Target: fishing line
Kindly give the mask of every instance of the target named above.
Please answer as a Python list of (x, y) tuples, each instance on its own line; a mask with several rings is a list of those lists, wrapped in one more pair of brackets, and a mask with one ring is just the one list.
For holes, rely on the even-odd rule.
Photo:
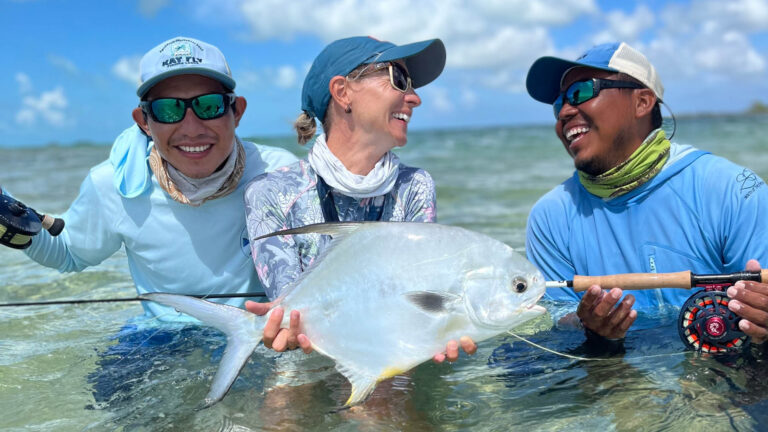
[[(97, 303), (128, 302), (151, 301), (138, 297), (131, 297), (127, 298), (88, 299), (75, 299), (55, 300), (20, 302), (0, 303), (0, 307), (12, 307), (35, 306), (40, 306), (73, 304), (73, 305)], [(214, 298), (244, 298), (248, 297), (263, 298), (267, 295), (263, 292), (247, 292), (245, 293), (213, 294), (192, 294), (162, 293), (165, 294), (174, 294), (203, 299)]]
[[(567, 358), (584, 361), (607, 361), (611, 360), (614, 361), (618, 358), (602, 357), (586, 358), (563, 353), (550, 349), (529, 340), (510, 331), (506, 332), (520, 340), (544, 351)], [(683, 355), (687, 353), (685, 350), (680, 352), (659, 354), (643, 356), (627, 357), (622, 358), (623, 360), (644, 359), (656, 357), (667, 357), (677, 355)]]

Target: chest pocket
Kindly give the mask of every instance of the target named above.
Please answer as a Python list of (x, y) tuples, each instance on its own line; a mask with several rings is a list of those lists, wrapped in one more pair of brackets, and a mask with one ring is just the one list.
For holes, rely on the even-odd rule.
[(642, 247), (641, 255), (641, 260), (645, 272), (654, 273), (660, 273), (675, 272), (689, 270), (695, 272), (699, 269), (708, 268), (707, 264), (702, 260), (686, 251), (679, 250), (665, 245), (647, 244)]

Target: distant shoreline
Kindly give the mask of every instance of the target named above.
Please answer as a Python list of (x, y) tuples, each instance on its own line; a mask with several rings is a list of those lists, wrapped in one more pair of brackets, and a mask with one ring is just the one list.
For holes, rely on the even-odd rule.
[[(753, 117), (768, 116), (768, 105), (756, 101), (751, 107), (745, 110), (732, 112), (701, 112), (673, 113), (677, 120), (687, 120), (720, 118)], [(542, 123), (507, 124), (491, 125), (482, 125), (435, 129), (415, 129), (410, 132), (417, 134), (440, 132), (449, 132), (457, 130), (465, 131), (472, 130), (483, 130), (509, 128), (544, 127), (551, 127), (552, 123)], [(10, 146), (0, 144), (0, 148), (7, 149), (30, 149), (50, 147), (100, 147), (109, 146), (113, 142), (97, 142), (86, 140), (78, 140), (70, 143), (52, 142), (41, 144), (16, 145)], [(247, 136), (242, 138), (246, 140), (263, 144), (280, 145), (282, 141), (295, 143), (295, 135), (289, 135), (259, 136)]]

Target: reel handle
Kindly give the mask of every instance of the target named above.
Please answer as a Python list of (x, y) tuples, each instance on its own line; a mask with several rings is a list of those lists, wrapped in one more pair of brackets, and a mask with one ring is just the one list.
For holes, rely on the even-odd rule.
[(609, 289), (613, 287), (619, 287), (624, 290), (636, 290), (660, 288), (662, 287), (691, 289), (691, 271), (684, 271), (675, 273), (632, 273), (601, 276), (582, 276), (576, 275), (573, 279), (573, 287), (574, 291), (579, 292), (586, 291), (591, 285), (599, 285), (605, 289)]
[(48, 231), (54, 237), (59, 235), (63, 231), (65, 224), (64, 220), (60, 218), (56, 218), (46, 214), (41, 214), (33, 209), (32, 210), (41, 221), (42, 227)]
[(741, 280), (750, 280), (764, 283), (768, 283), (768, 269), (763, 269), (758, 272), (741, 272), (719, 275), (697, 275), (689, 271), (685, 271), (673, 273), (632, 273), (601, 276), (574, 276), (572, 286), (575, 292), (586, 291), (591, 285), (599, 285), (604, 288), (620, 287), (624, 290), (636, 290), (662, 288), (676, 288), (689, 289), (709, 284), (731, 284)]

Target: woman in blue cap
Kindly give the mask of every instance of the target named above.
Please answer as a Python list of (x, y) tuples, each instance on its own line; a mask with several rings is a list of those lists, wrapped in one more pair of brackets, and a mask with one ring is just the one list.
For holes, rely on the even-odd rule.
[[(415, 89), (428, 84), (439, 76), (445, 65), (445, 47), (438, 38), (399, 46), (369, 37), (351, 37), (332, 42), (317, 56), (305, 79), (302, 94), (302, 113), (295, 123), (299, 143), (304, 144), (316, 135), (316, 118), (322, 123), (324, 133), (317, 136), (307, 158), (269, 174), (256, 177), (247, 187), (245, 195), (247, 223), (257, 273), (270, 299), (275, 299), (285, 287), (311, 265), (330, 240), (327, 236), (312, 235), (272, 237), (254, 242), (256, 237), (279, 230), (332, 221), (391, 221), (436, 222), (434, 181), (425, 170), (404, 165), (391, 150), (406, 145), (408, 125), (414, 110), (422, 102)], [(312, 349), (306, 337), (298, 334), (298, 311), (291, 312), (291, 330), (279, 331), (283, 310), (275, 309), (264, 333), (264, 344), (279, 351), (300, 346), (307, 352)], [(435, 355), (435, 361), (454, 360), (458, 357), (458, 344), (451, 340), (445, 352)], [(462, 338), (461, 347), (470, 354), (477, 348), (469, 338)], [(265, 313), (267, 306), (251, 302), (246, 307), (256, 313)]]

